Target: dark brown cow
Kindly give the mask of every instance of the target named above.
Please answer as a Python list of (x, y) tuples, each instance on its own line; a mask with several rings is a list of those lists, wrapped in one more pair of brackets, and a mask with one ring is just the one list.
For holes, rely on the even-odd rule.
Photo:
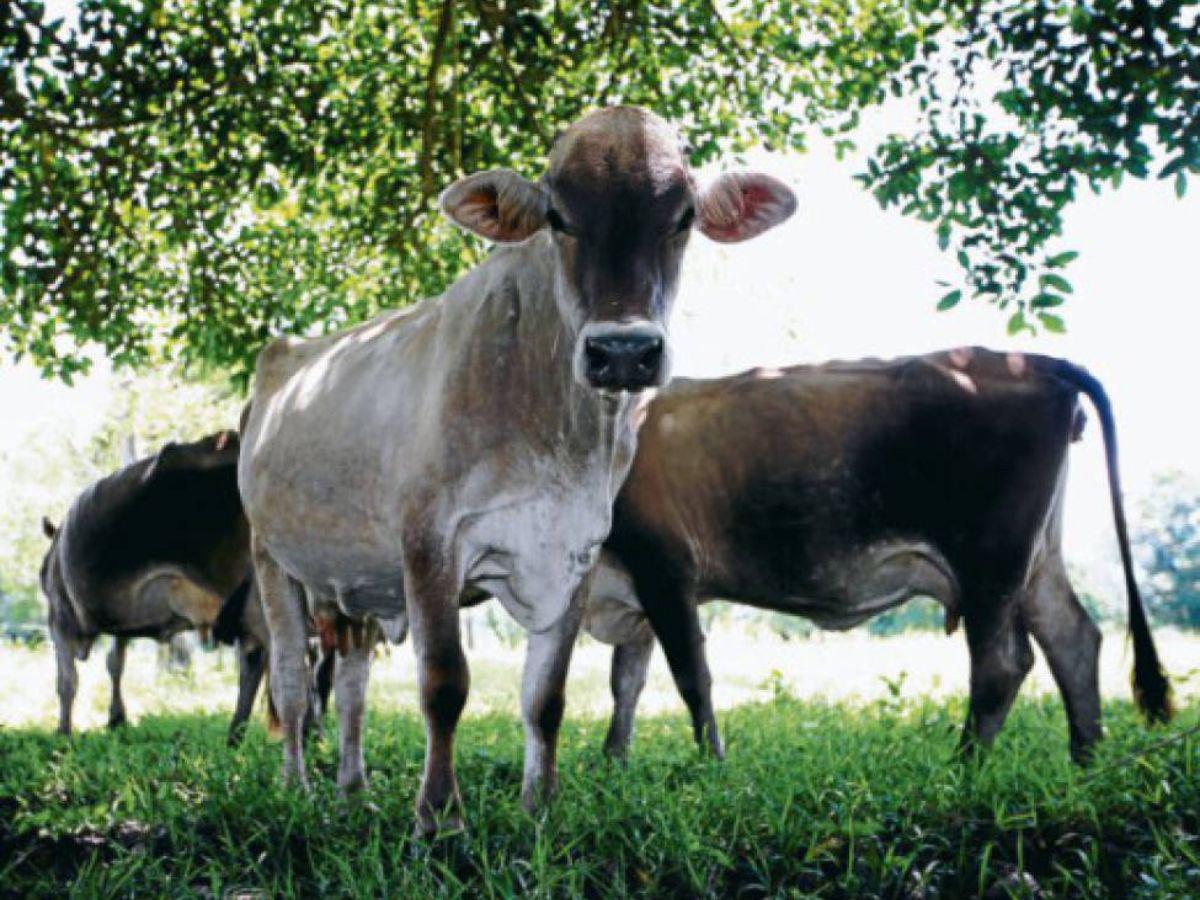
[(1069, 362), (1051, 358), (965, 349), (926, 356), (762, 371), (712, 381), (676, 381), (655, 399), (639, 432), (637, 459), (615, 505), (614, 524), (592, 586), (585, 626), (599, 638), (615, 644), (613, 686), (616, 708), (606, 747), (619, 755), (629, 746), (635, 703), (644, 683), (654, 629), (693, 718), (697, 741), (722, 755), (696, 603), (702, 598), (723, 597), (808, 617), (823, 627), (845, 629), (917, 595), (931, 596), (945, 605), (948, 631), (963, 619), (971, 658), (970, 707), (962, 742), (968, 747), (994, 739), (1032, 662), (1031, 633), (1046, 655), (1067, 707), (1072, 754), (1082, 760), (1101, 735), (1098, 666), (1100, 634), (1072, 592), (1061, 552), (1062, 506), (1068, 447), (1083, 425), (1077, 395), (1086, 394), (1100, 414), (1116, 528), (1124, 568), (1135, 657), (1134, 698), (1152, 721), (1170, 717), (1169, 693), (1135, 583), (1119, 485), (1114, 421), (1108, 400), (1098, 380)]
[(214, 621), (222, 602), (246, 577), (250, 569), (249, 532), (237, 489), (238, 435), (225, 431), (189, 444), (167, 444), (154, 456), (137, 461), (87, 487), (73, 503), (60, 529), (44, 521), (44, 530), (52, 542), (42, 565), (40, 580), (49, 605), (49, 625), (57, 656), (61, 733), (70, 734), (72, 707), (77, 685), (76, 660), (86, 659), (98, 634), (110, 634), (115, 640), (107, 662), (113, 685), (109, 727), (122, 724), (127, 716), (119, 687), (128, 640), (139, 636), (164, 641), (189, 628), (207, 629)]

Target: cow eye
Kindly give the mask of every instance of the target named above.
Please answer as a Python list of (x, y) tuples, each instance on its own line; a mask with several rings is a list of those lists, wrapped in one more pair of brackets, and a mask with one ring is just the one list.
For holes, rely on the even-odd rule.
[(689, 207), (682, 215), (678, 221), (675, 228), (675, 234), (680, 234), (691, 228), (695, 218), (695, 211), (694, 207)]
[(575, 230), (567, 224), (559, 212), (551, 206), (546, 213), (546, 218), (549, 225), (552, 230), (561, 234), (572, 236), (576, 234)]

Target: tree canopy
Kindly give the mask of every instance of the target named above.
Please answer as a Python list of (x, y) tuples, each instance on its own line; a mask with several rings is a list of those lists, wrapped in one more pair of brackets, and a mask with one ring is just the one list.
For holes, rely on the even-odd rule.
[(438, 291), (483, 251), (433, 216), (436, 191), (467, 171), (500, 165), (537, 175), (556, 131), (592, 106), (622, 102), (648, 105), (681, 126), (698, 165), (755, 145), (802, 150), (807, 135), (823, 133), (849, 149), (861, 112), (894, 96), (915, 98), (919, 127), (872, 148), (860, 180), (882, 204), (929, 222), (939, 241), (964, 267), (962, 284), (943, 287), (940, 309), (972, 296), (1004, 308), (1011, 330), (1063, 327), (1056, 310), (1072, 287), (1062, 271), (1075, 254), (1057, 243), (1063, 211), (1083, 184), (1098, 190), (1127, 176), (1170, 178), (1179, 194), (1200, 167), (1200, 26), (1195, 2), (1134, 0), (767, 0), (585, 3), (574, 0), (414, 0), (396, 5), (342, 0), (81, 0), (77, 22), (50, 21), (41, 2), (16, 0), (0, 9), (0, 333), (7, 353), (32, 356), (48, 374), (66, 377), (87, 367), (89, 347), (99, 347), (118, 364), (138, 365), (165, 355), (245, 373), (256, 350), (273, 334), (330, 330)]

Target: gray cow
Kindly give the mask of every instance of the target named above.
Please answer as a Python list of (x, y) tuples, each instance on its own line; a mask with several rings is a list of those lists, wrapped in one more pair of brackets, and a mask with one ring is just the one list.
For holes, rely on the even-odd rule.
[(1135, 581), (1120, 491), (1114, 418), (1106, 394), (1094, 376), (1062, 359), (967, 348), (924, 356), (755, 371), (723, 379), (674, 382), (649, 405), (634, 465), (615, 506), (614, 522), (587, 604), (586, 629), (600, 640), (615, 644), (612, 679), (615, 709), (606, 748), (625, 754), (654, 636), (658, 637), (693, 719), (697, 742), (722, 755), (696, 603), (715, 595), (806, 617), (827, 628), (845, 629), (920, 594), (945, 605), (948, 632), (963, 620), (971, 659), (970, 706), (962, 741), (966, 748), (993, 741), (1032, 662), (1030, 635), (1042, 647), (1066, 704), (1072, 754), (1083, 762), (1101, 735), (1098, 666), (1100, 634), (1072, 591), (1062, 554), (1062, 516), (1069, 444), (1084, 426), (1079, 396), (1089, 397), (1099, 414), (1134, 643), (1134, 698), (1153, 722), (1171, 716), (1169, 683), (1162, 671)]
[(107, 664), (112, 681), (109, 727), (125, 723), (126, 713), (120, 686), (127, 644), (135, 636), (165, 641), (185, 629), (206, 629), (213, 623), (224, 598), (246, 579), (249, 568), (249, 531), (237, 489), (238, 435), (223, 431), (189, 444), (167, 444), (154, 456), (142, 459), (91, 485), (74, 501), (60, 529), (45, 520), (42, 527), (52, 542), (42, 564), (40, 582), (49, 604), (49, 623), (57, 659), (61, 733), (70, 734), (72, 707), (77, 685), (76, 660), (86, 659), (97, 636), (107, 633), (115, 638)]
[[(427, 732), (426, 764), (416, 806), (418, 833), (462, 823), (451, 748), (469, 682), (457, 615), (462, 595), (493, 594), (531, 634), (521, 696), (527, 743), (522, 802), (533, 808), (556, 784), (555, 752), (566, 672), (579, 614), (573, 600), (611, 526), (611, 504), (633, 458), (637, 392), (666, 381), (669, 357), (665, 329), (686, 244), (694, 225), (716, 241), (741, 242), (788, 218), (795, 196), (781, 183), (759, 174), (726, 174), (698, 190), (673, 127), (645, 110), (621, 107), (595, 111), (556, 139), (545, 177), (533, 183), (506, 169), (473, 174), (446, 189), (439, 204), (450, 221), (502, 246), (440, 297), (322, 340), (279, 340), (262, 351), (243, 427), (240, 487), (253, 532), (252, 552), (271, 637), (270, 683), (284, 726), (284, 777), (305, 783), (302, 737), (305, 697), (305, 612), (411, 625)], [(340, 651), (334, 689), (342, 729), (338, 783), (346, 791), (365, 784), (360, 737), (370, 644), (361, 630)]]

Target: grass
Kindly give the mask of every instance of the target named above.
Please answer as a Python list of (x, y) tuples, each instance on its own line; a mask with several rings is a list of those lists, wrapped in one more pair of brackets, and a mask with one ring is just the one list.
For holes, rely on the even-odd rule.
[(150, 715), (118, 733), (84, 732), (70, 742), (34, 728), (0, 729), (0, 896), (156, 896), (540, 896), (589, 895), (900, 897), (1108, 896), (1179, 897), (1200, 895), (1200, 710), (1191, 705), (1171, 728), (1146, 731), (1124, 701), (1107, 704), (1109, 737), (1090, 771), (1069, 765), (1061, 704), (1046, 698), (1020, 701), (995, 749), (974, 764), (954, 760), (961, 703), (891, 695), (861, 704), (796, 699), (780, 688), (773, 700), (740, 706), (722, 714), (730, 760), (721, 764), (698, 756), (682, 715), (644, 717), (629, 765), (609, 764), (599, 753), (603, 721), (569, 717), (562, 739), (562, 793), (547, 813), (531, 818), (519, 808), (522, 734), (514, 714), (493, 712), (464, 719), (457, 759), (470, 831), (426, 844), (408, 838), (424, 747), (420, 719), (410, 711), (373, 711), (368, 720), (367, 753), (372, 782), (366, 803), (341, 801), (331, 786), (336, 762), (333, 740), (312, 747), (314, 790), (308, 797), (278, 786), (278, 749), (257, 726), (237, 752), (224, 748), (225, 715)]

